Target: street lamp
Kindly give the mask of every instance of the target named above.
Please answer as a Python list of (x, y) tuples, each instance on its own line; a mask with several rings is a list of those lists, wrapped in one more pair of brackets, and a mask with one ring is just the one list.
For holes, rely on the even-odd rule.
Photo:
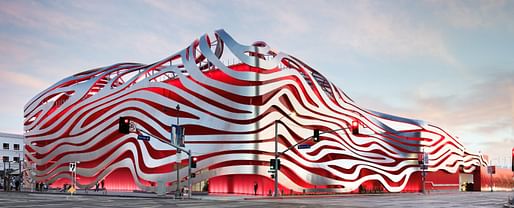
[[(176, 194), (175, 192), (176, 197), (179, 197), (180, 195), (180, 181), (179, 164), (179, 159), (180, 149), (177, 148), (176, 155), (176, 165), (177, 179), (177, 183)], [(177, 114), (176, 118), (177, 128), (179, 128), (179, 120), (180, 106), (178, 103), (176, 106)], [(178, 141), (178, 138), (175, 138), (176, 141)]]
[(274, 138), (275, 144), (275, 150), (274, 165), (275, 169), (274, 176), (274, 197), (278, 197), (278, 179), (279, 165), (278, 156), (279, 158), (278, 149), (278, 123), (281, 122), (280, 120), (285, 117), (290, 115), (293, 116), (295, 115), (295, 112), (291, 112), (290, 114), (285, 115), (278, 119), (274, 121), (275, 131), (275, 140)]

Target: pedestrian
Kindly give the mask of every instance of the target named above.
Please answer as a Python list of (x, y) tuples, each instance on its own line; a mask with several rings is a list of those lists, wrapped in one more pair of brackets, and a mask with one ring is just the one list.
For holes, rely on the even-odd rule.
[(7, 176), (4, 176), (4, 191), (7, 191), (7, 186), (9, 182), (7, 179)]
[(254, 195), (256, 195), (258, 188), (258, 184), (255, 180), (254, 182)]
[(95, 192), (98, 192), (99, 188), (99, 183), (97, 180), (95, 187)]
[(105, 191), (104, 180), (103, 178), (101, 181), (101, 189)]
[(15, 187), (16, 191), (20, 191), (20, 182), (21, 181), (17, 180), (15, 182)]

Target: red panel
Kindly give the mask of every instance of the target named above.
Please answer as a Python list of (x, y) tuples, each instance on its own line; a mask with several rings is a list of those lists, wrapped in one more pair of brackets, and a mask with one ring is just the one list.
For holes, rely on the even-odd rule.
[[(271, 195), (274, 189), (274, 181), (270, 177), (266, 177), (258, 175), (248, 174), (237, 174), (233, 175), (227, 175), (215, 177), (209, 180), (209, 193), (219, 193), (242, 194), (247, 194), (254, 195), (254, 185), (255, 181), (258, 184), (257, 195)], [(288, 189), (279, 184), (279, 190), (285, 194), (290, 194), (291, 190)]]

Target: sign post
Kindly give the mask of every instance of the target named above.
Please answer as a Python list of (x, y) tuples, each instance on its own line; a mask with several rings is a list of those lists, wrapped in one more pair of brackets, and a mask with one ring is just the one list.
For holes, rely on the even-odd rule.
[(76, 179), (77, 175), (76, 173), (77, 167), (77, 163), (79, 162), (73, 162), (69, 163), (69, 170), (71, 173), (72, 179), (71, 177), (72, 183), (72, 188), (71, 186), (68, 191), (72, 196), (76, 191)]
[(423, 149), (421, 154), (418, 155), (418, 162), (420, 166), (421, 171), (422, 171), (421, 175), (422, 181), (422, 193), (425, 194), (425, 178), (427, 174), (426, 170), (428, 169), (429, 159), (428, 153), (423, 150), (425, 149)]
[[(187, 181), (187, 194), (188, 198), (191, 198), (191, 191), (192, 183), (191, 179), (194, 174), (191, 169), (197, 167), (192, 165), (196, 160), (194, 161), (191, 150), (186, 150), (185, 147), (184, 140), (185, 128), (179, 125), (178, 124), (178, 114), (177, 116), (177, 125), (173, 125), (170, 133), (171, 137), (169, 141), (164, 141), (157, 139), (158, 140), (177, 149), (177, 160), (176, 164), (177, 178), (177, 189), (175, 194), (176, 198), (182, 198), (180, 191), (180, 173), (179, 175), (180, 165), (179, 167), (181, 161), (180, 157), (180, 153), (183, 152), (189, 156), (188, 160), (189, 160)], [(144, 141), (149, 141), (151, 137), (156, 138), (160, 138), (142, 129), (138, 128), (136, 124), (132, 121), (128, 121), (130, 125), (129, 132), (132, 133), (137, 133), (138, 135), (137, 139)], [(177, 104), (177, 111), (179, 110), (179, 106)], [(140, 134), (142, 133), (147, 135)]]
[(496, 166), (491, 166), (493, 165), (489, 166), (488, 165), (487, 170), (490, 175), (490, 191), (493, 192), (493, 174), (495, 174)]

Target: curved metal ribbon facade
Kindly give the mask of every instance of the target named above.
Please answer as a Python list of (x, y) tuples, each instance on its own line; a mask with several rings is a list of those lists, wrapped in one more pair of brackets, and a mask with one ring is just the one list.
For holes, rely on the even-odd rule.
[[(279, 119), (279, 149), (282, 150), (302, 139), (312, 135), (312, 129), (330, 130), (346, 128), (355, 120), (365, 127), (362, 134), (353, 135), (349, 129), (322, 135), (322, 140), (307, 150), (292, 149), (283, 156), (280, 178), (281, 186), (296, 191), (314, 187), (329, 189), (338, 192), (351, 192), (367, 181), (378, 181), (387, 191), (396, 192), (404, 190), (413, 174), (419, 174), (418, 155), (422, 149), (430, 154), (429, 171), (453, 173), (460, 172), (470, 173), (486, 163), (481, 155), (467, 153), (457, 139), (437, 126), (421, 121), (393, 116), (361, 108), (320, 73), (293, 56), (273, 50), (261, 41), (249, 46), (239, 44), (222, 29), (213, 34), (202, 36), (185, 49), (153, 64), (122, 63), (79, 73), (64, 79), (35, 96), (25, 105), (26, 158), (35, 165), (35, 180), (51, 183), (70, 178), (68, 162), (78, 161), (79, 187), (90, 187), (100, 180), (120, 169), (128, 187), (155, 192), (158, 186), (166, 185), (169, 191), (173, 189), (176, 172), (173, 168), (177, 158), (176, 152), (160, 141), (145, 142), (137, 140), (135, 134), (123, 135), (118, 133), (117, 124), (119, 116), (129, 116), (142, 128), (166, 141), (169, 137), (170, 125), (174, 124), (177, 114), (186, 129), (186, 147), (199, 157), (197, 170), (205, 170), (194, 182), (213, 177), (236, 174), (248, 174), (268, 177), (269, 161), (274, 155), (274, 122)], [(228, 54), (238, 61), (232, 64), (224, 64), (223, 57)], [(187, 175), (185, 165), (180, 171), (182, 176)], [(174, 108), (178, 103), (181, 107), (178, 113)]]

